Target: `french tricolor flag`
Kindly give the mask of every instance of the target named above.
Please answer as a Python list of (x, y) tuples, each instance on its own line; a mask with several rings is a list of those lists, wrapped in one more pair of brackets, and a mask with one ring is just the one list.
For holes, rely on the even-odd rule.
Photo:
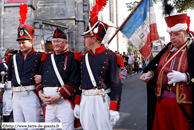
[(152, 2), (152, 0), (142, 0), (138, 7), (136, 9), (128, 19), (120, 30), (125, 36), (129, 38), (130, 42), (138, 49), (145, 59), (149, 58), (148, 57), (151, 53), (151, 42), (158, 40), (159, 40), (159, 38), (157, 30), (155, 14), (154, 9)]

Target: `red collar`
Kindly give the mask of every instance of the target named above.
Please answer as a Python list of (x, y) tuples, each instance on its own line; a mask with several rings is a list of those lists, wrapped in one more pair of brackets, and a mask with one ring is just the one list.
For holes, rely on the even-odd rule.
[[(95, 49), (95, 54), (94, 55), (100, 54), (101, 53), (105, 51), (106, 49), (103, 43), (100, 47)], [(89, 50), (91, 55), (93, 55), (93, 54), (92, 50)]]
[[(33, 47), (32, 50), (26, 55), (30, 55), (34, 53), (35, 51), (35, 49)], [(20, 50), (20, 54), (22, 54), (23, 56), (23, 54)]]

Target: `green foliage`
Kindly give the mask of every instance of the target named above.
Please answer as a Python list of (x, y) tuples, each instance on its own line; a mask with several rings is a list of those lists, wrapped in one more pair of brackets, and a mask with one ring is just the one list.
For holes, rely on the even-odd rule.
[(140, 53), (130, 41), (128, 39), (128, 52), (132, 52), (130, 51), (133, 50), (133, 53), (136, 54)]
[[(194, 8), (194, 0), (168, 0), (174, 3), (172, 4), (176, 5), (175, 6), (178, 13), (180, 13), (188, 10), (189, 9), (193, 10)], [(132, 11), (136, 6), (138, 4), (139, 0), (138, 2), (136, 1), (132, 2), (126, 3), (126, 5), (128, 9), (128, 11)], [(154, 3), (157, 4), (157, 2), (164, 1), (162, 0), (153, 0)]]
[(133, 1), (135, 2), (125, 3), (128, 9), (128, 11), (131, 11), (137, 6), (138, 2), (137, 1)]

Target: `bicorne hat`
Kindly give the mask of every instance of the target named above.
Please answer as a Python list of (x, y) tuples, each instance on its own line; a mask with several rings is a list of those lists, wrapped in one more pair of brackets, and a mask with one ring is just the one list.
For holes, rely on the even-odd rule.
[(97, 19), (91, 18), (89, 21), (87, 28), (84, 33), (80, 35), (85, 36), (93, 36), (102, 41), (107, 31), (108, 27), (108, 25), (102, 22)]

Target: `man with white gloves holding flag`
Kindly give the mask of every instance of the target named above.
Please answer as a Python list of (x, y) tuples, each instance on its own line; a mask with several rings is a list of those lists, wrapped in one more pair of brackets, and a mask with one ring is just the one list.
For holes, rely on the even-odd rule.
[[(155, 89), (155, 96), (152, 96), (152, 92), (148, 93), (148, 123), (149, 122), (153, 124), (151, 124), (152, 130), (190, 130), (192, 126), (193, 122), (191, 119), (193, 110), (192, 104), (194, 99), (193, 97), (194, 90), (193, 92), (194, 82), (194, 71), (193, 67), (194, 61), (193, 55), (194, 51), (194, 43), (189, 29), (190, 21), (190, 17), (185, 13), (183, 14), (174, 15), (170, 15), (165, 18), (167, 25), (167, 31), (170, 35), (170, 41), (164, 49), (160, 52), (158, 54), (146, 67), (144, 70), (145, 73), (139, 78), (144, 82), (148, 82), (148, 90)], [(152, 116), (153, 114), (155, 119)], [(151, 129), (149, 126), (148, 129)], [(151, 121), (149, 119), (154, 120)]]

